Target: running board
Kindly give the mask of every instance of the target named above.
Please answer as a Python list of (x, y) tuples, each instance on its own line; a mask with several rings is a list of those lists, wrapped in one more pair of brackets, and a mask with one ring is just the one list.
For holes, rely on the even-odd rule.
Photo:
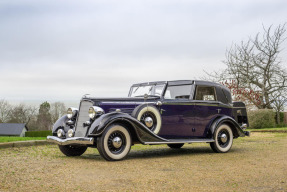
[(143, 143), (147, 145), (156, 144), (180, 144), (189, 143), (187, 144), (194, 143), (203, 143), (201, 142), (208, 143), (215, 142), (215, 140), (213, 139), (171, 139), (166, 141), (152, 142), (145, 142)]

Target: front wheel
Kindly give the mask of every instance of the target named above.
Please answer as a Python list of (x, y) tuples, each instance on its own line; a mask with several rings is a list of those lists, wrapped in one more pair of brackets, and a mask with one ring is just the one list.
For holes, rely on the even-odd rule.
[(86, 146), (82, 146), (66, 145), (58, 145), (61, 152), (67, 156), (79, 156), (83, 154), (87, 149), (87, 147)]
[(224, 124), (221, 124), (216, 130), (214, 134), (214, 136), (215, 142), (209, 144), (214, 152), (221, 153), (225, 153), (229, 151), (231, 149), (233, 141), (233, 134), (231, 129), (228, 125)]
[(105, 159), (109, 161), (113, 161), (122, 160), (129, 153), (131, 146), (131, 137), (129, 131), (123, 126), (119, 124), (112, 124), (107, 128), (101, 136), (97, 140), (97, 148), (101, 156)]

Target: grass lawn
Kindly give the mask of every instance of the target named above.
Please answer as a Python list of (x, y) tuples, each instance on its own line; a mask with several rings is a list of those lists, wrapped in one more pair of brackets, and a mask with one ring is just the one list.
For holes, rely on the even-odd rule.
[(202, 143), (186, 144), (180, 149), (171, 149), (165, 145), (134, 145), (125, 160), (116, 162), (108, 162), (103, 159), (95, 148), (89, 148), (82, 156), (76, 157), (68, 157), (62, 154), (57, 145), (47, 145), (26, 147), (16, 148), (18, 147), (0, 149), (0, 191), (60, 191), (164, 191), (229, 191), (239, 192), (243, 191), (260, 192), (278, 191), (279, 192), (287, 191), (287, 133), (261, 133), (255, 132), (249, 137), (243, 137), (234, 140), (231, 150), (227, 153), (214, 153), (208, 144)]
[(0, 139), (0, 143), (7, 142), (22, 141), (37, 140), (46, 140), (46, 137), (15, 137), (1, 136)]

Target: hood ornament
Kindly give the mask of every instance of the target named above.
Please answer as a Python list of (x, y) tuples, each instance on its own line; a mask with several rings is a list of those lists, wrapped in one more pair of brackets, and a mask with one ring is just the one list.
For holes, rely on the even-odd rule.
[(89, 94), (85, 94), (82, 96), (82, 100), (83, 98), (87, 98), (88, 95), (91, 95)]

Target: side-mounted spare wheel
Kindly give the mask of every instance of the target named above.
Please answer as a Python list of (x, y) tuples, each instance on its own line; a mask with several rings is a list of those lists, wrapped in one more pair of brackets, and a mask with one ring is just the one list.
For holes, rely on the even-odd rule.
[(112, 161), (121, 160), (126, 157), (130, 150), (132, 141), (131, 138), (130, 134), (127, 128), (120, 124), (110, 124), (105, 130), (101, 136), (97, 140), (97, 148), (101, 156), (105, 159), (109, 161)]
[(139, 106), (133, 111), (132, 116), (142, 123), (147, 127), (153, 132), (156, 134), (158, 134), (159, 133), (161, 128), (162, 122), (161, 116), (159, 111), (156, 107), (149, 105), (144, 104)]
[(67, 156), (79, 156), (83, 154), (87, 149), (87, 147), (85, 146), (68, 145), (67, 145), (58, 145), (61, 152)]
[(219, 126), (215, 129), (214, 136), (215, 142), (211, 143), (210, 144), (211, 147), (213, 151), (219, 153), (223, 153), (227, 152), (231, 149), (233, 142), (233, 133), (231, 128), (227, 124), (223, 124)]

